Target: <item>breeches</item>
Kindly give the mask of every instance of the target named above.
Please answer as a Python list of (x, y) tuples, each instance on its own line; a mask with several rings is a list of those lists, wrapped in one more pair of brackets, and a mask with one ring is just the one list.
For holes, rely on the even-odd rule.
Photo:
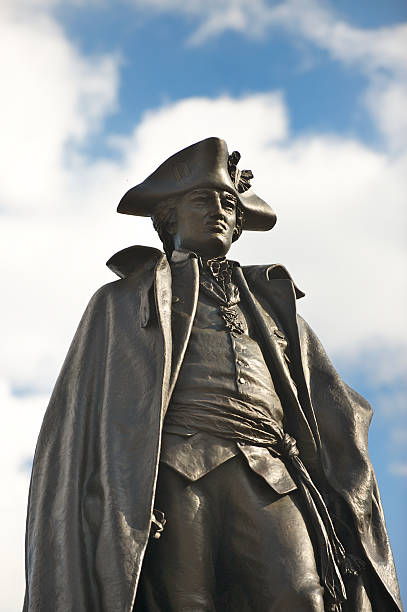
[(160, 540), (150, 540), (146, 552), (134, 612), (324, 612), (323, 592), (315, 564), (313, 546), (297, 500), (297, 491), (283, 496), (276, 494), (263, 479), (251, 471), (242, 456), (236, 456), (197, 481), (192, 483), (164, 464), (160, 465), (155, 506), (166, 514), (167, 522)]

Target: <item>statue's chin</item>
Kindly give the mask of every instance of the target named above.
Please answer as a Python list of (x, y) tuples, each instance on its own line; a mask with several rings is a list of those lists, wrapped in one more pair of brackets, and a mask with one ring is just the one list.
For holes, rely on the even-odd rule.
[(225, 256), (229, 250), (231, 245), (227, 237), (223, 234), (214, 232), (204, 240), (198, 240), (189, 242), (182, 242), (177, 248), (181, 248), (190, 251), (207, 258), (212, 257), (218, 257)]

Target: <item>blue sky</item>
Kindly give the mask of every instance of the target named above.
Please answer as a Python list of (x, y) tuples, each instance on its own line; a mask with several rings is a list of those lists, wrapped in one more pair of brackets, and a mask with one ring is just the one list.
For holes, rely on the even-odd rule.
[(407, 484), (406, 296), (407, 56), (407, 5), (400, 0), (323, 2), (318, 0), (208, 0), (204, 3), (197, 0), (4, 0), (0, 8), (0, 77), (3, 85), (0, 152), (4, 174), (0, 185), (1, 249), (0, 266), (9, 291), (1, 306), (2, 338), (0, 392), (4, 408), (1, 477), (10, 495), (0, 503), (2, 538), (8, 549), (1, 569), (6, 585), (0, 594), (0, 612), (15, 610), (22, 602), (24, 522), (30, 463), (47, 400), (76, 326), (91, 293), (113, 277), (103, 264), (115, 250), (137, 243), (160, 246), (149, 221), (117, 215), (114, 208), (126, 189), (140, 181), (171, 153), (206, 136), (217, 135), (242, 152), (242, 166), (253, 169), (255, 190), (276, 208), (279, 223), (268, 235), (246, 233), (233, 248), (231, 255), (243, 263), (285, 263), (306, 295), (298, 309), (310, 321), (345, 380), (368, 398), (376, 409), (369, 439), (404, 598), (407, 594), (406, 520)]
[[(191, 41), (191, 35), (201, 21), (200, 17), (173, 12), (170, 7), (165, 11), (134, 10), (131, 2), (84, 6), (58, 5), (55, 11), (69, 35), (84, 53), (113, 52), (122, 56), (120, 92), (120, 108), (107, 119), (105, 126), (107, 131), (126, 133), (142, 115), (144, 111), (181, 98), (195, 96), (217, 96), (227, 93), (233, 96), (278, 89), (283, 91), (291, 112), (291, 129), (296, 133), (319, 130), (324, 132), (337, 131), (343, 134), (357, 134), (359, 138), (379, 144), (380, 140), (374, 126), (364, 112), (359, 99), (366, 86), (366, 78), (356, 66), (346, 66), (329, 56), (324, 49), (293, 36), (287, 36), (287, 32), (278, 27), (250, 36), (228, 29), (200, 44)], [(338, 16), (360, 28), (371, 28), (396, 25), (407, 17), (406, 3), (394, 2), (378, 4), (341, 2)], [(100, 140), (92, 153), (100, 155)]]

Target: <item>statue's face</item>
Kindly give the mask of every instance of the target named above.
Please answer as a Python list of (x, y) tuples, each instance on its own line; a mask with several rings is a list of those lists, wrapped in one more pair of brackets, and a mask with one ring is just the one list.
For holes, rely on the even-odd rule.
[(208, 257), (224, 256), (229, 250), (232, 243), (233, 233), (236, 226), (236, 209), (237, 201), (235, 196), (226, 191), (205, 188), (193, 190), (184, 195), (177, 205), (177, 212), (173, 235), (175, 248), (181, 248)]

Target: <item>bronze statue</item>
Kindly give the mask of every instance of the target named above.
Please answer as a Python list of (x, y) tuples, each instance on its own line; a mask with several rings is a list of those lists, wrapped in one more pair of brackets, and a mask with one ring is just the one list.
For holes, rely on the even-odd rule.
[(229, 155), (225, 141), (210, 137), (173, 155), (143, 182), (126, 193), (117, 210), (122, 213), (152, 217), (166, 252), (142, 246), (129, 247), (113, 256), (107, 264), (121, 279), (99, 289), (86, 309), (56, 385), (42, 426), (34, 462), (27, 521), (27, 586), (24, 610), (47, 612), (228, 612), (303, 611), (383, 612), (402, 609), (395, 571), (376, 483), (367, 448), (367, 432), (371, 416), (370, 405), (340, 379), (312, 330), (296, 312), (296, 300), (303, 296), (284, 267), (276, 265), (242, 267), (224, 256), (243, 230), (269, 231), (277, 221), (273, 209), (250, 190), (251, 171), (238, 169), (239, 153)]

